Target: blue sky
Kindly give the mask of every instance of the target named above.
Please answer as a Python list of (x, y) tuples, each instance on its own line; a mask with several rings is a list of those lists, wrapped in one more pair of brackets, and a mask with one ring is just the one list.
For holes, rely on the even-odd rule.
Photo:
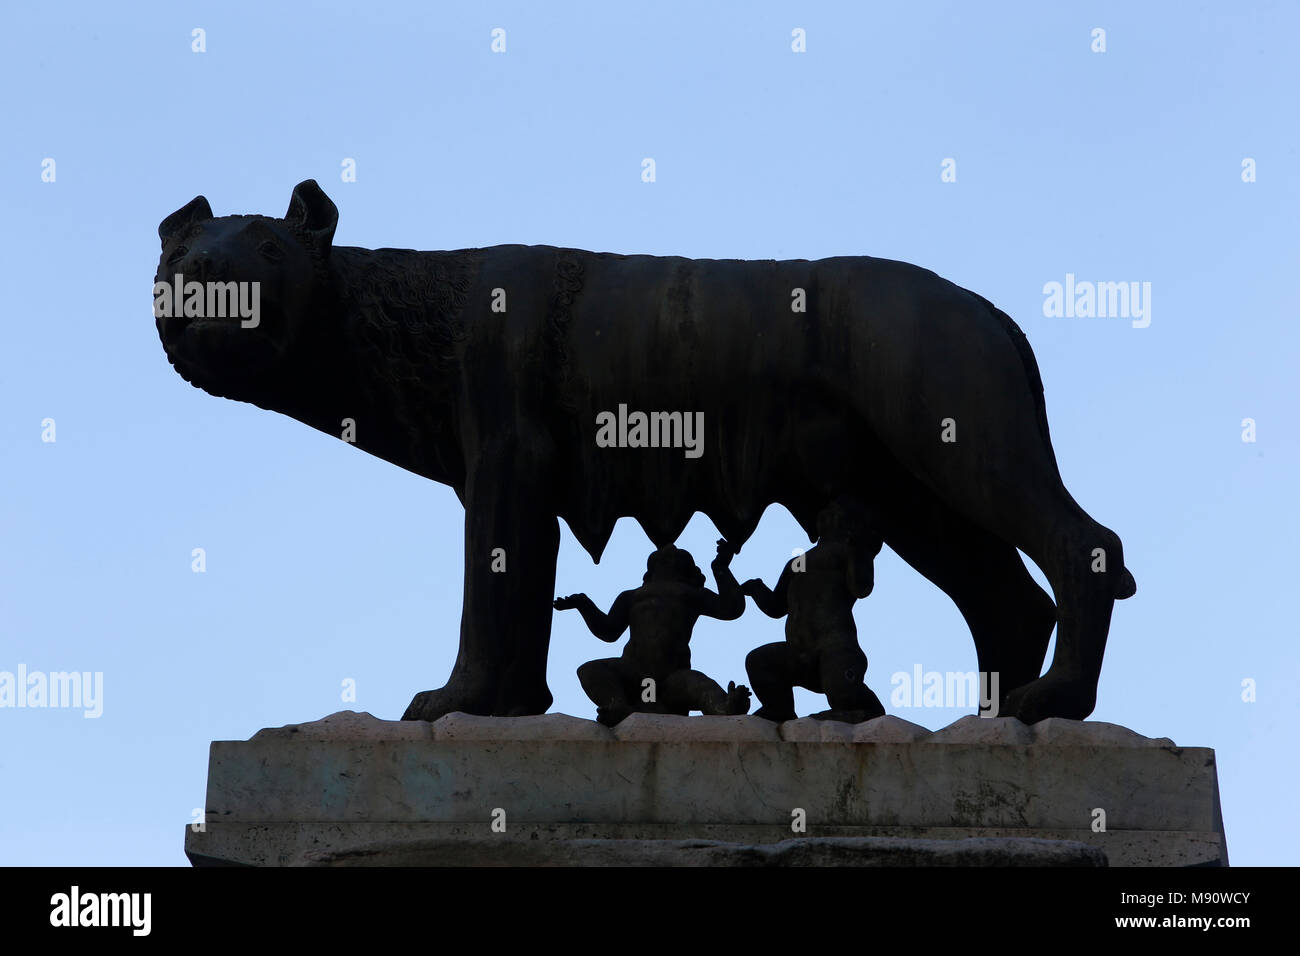
[[(287, 4), (13, 4), (0, 35), (0, 96), (6, 121), (0, 164), (7, 315), (0, 332), (0, 670), (103, 672), (103, 713), (0, 708), (0, 864), (183, 864), (182, 827), (203, 802), (208, 743), (349, 708), (397, 718), (416, 691), (442, 685), (457, 651), (463, 513), (453, 493), (286, 418), (196, 391), (169, 368), (149, 308), (159, 220), (201, 192), (217, 213), (283, 214), (294, 183), (315, 177), (341, 209), (336, 244), (441, 249), (513, 242), (692, 257), (801, 258), (862, 254), (913, 261), (991, 299), (1025, 329), (1042, 371), (1054, 447), (1069, 490), (1094, 517), (1121, 535), (1139, 593), (1116, 607), (1095, 718), (1216, 751), (1230, 853), (1234, 864), (1296, 864), (1300, 839), (1285, 820), (1298, 782), (1292, 730), (1300, 717), (1296, 615), (1298, 210), (1296, 6), (1280, 3), (897, 4), (314, 4), (310, 16)], [(855, 610), (872, 686), (893, 713), (936, 729), (970, 710), (889, 706), (894, 672), (974, 670), (974, 646), (953, 604), (887, 549), (878, 560), (876, 592)], [(625, 518), (597, 567), (564, 529), (556, 593), (587, 592), (603, 606), (640, 580), (650, 541)], [(1044, 284), (1078, 280), (1150, 282), (1151, 321), (1044, 316)], [(701, 622), (692, 641), (696, 666), (723, 681), (742, 679), (747, 650), (781, 637), (781, 625), (750, 609), (736, 623)], [(574, 669), (609, 652), (571, 611), (556, 617), (549, 665), (555, 711), (593, 716)], [(774, 506), (733, 564), (737, 576), (772, 578), (805, 536)], [(678, 543), (706, 565), (718, 533), (699, 515)], [(791, 52), (792, 29), (806, 30), (807, 53)], [(207, 572), (191, 572), (193, 548), (206, 549)], [(191, 51), (193, 28), (206, 30), (206, 53)], [(489, 49), (495, 27), (506, 29), (506, 52)], [(344, 158), (356, 160), (356, 183), (340, 180)], [(656, 182), (641, 181), (643, 158), (656, 160)], [(1106, 30), (1106, 52), (1092, 52), (1094, 28)], [(1243, 159), (1255, 160), (1256, 182), (1242, 182)], [(43, 420), (54, 419), (56, 442), (42, 442)], [(801, 713), (825, 706), (803, 692)]]

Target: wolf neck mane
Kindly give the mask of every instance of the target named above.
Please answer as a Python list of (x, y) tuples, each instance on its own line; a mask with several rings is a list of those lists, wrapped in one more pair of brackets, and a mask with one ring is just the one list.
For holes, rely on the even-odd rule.
[[(336, 369), (336, 382), (318, 381), (324, 404), (340, 414), (312, 426), (339, 435), (341, 417), (355, 418), (357, 446), (408, 470), (459, 489), (463, 485), (464, 467), (455, 430), (455, 394), (460, 381), (460, 347), (464, 340), (464, 308), (473, 277), (472, 253), (333, 247), (329, 259), (329, 280), (322, 304), (333, 303), (313, 318), (337, 333), (319, 338), (336, 354), (318, 357), (324, 369)], [(346, 402), (356, 406), (354, 414), (344, 412)]]

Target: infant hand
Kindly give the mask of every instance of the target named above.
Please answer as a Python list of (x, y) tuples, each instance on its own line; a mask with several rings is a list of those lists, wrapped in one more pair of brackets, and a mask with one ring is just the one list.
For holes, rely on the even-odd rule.
[(578, 607), (581, 600), (586, 595), (582, 594), (577, 594), (564, 597), (557, 597), (553, 603), (554, 610), (561, 610), (574, 609)]

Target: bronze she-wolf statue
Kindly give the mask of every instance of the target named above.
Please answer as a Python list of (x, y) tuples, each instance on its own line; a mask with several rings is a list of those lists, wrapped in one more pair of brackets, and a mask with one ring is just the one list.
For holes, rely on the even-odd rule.
[[(1092, 712), (1114, 600), (1135, 593), (1117, 535), (1091, 518), (1065, 490), (1050, 442), (1039, 370), (1021, 329), (988, 301), (914, 265), (868, 257), (773, 261), (698, 260), (519, 245), (437, 252), (333, 246), (338, 209), (313, 180), (296, 186), (285, 217), (214, 216), (201, 196), (163, 220), (154, 312), (165, 352), (182, 377), (211, 393), (286, 414), (422, 476), (452, 486), (466, 508), (464, 598), (457, 662), (445, 687), (417, 694), (404, 716), (428, 721), (452, 711), (504, 715), (542, 714), (553, 701), (545, 681), (561, 517), (597, 562), (618, 518), (632, 515), (658, 548), (673, 543), (695, 512), (703, 512), (737, 549), (751, 536), (768, 504), (782, 503), (814, 540), (817, 514), (842, 494), (868, 504), (884, 543), (956, 601), (974, 637), (980, 671), (1000, 674), (1000, 713), (1032, 722), (1048, 717), (1084, 718)], [(1017, 547), (1044, 570), (1056, 603), (1030, 578)], [(1053, 626), (1059, 628), (1053, 665), (1039, 676)]]

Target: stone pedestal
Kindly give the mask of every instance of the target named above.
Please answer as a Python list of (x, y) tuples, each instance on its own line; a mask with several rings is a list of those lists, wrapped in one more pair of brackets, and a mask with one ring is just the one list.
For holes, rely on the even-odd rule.
[(1106, 865), (1227, 865), (1213, 751), (1141, 736), (1117, 725), (1052, 719), (1030, 727), (1013, 718), (965, 718), (936, 733), (891, 716), (855, 725), (805, 719), (779, 725), (754, 717), (679, 717), (634, 714), (612, 731), (592, 721), (557, 714), (524, 718), (485, 718), (454, 713), (433, 724), (380, 720), (346, 711), (313, 723), (263, 730), (247, 741), (215, 741), (211, 746), (204, 832), (186, 828), (186, 853), (195, 865)]

